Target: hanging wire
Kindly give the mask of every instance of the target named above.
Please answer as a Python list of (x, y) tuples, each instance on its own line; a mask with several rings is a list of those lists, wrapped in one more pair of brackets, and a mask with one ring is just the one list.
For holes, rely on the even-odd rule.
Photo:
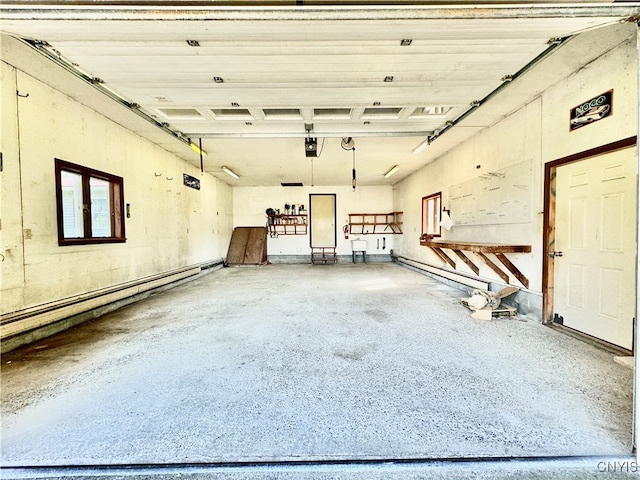
[(322, 141), (321, 145), (317, 153), (317, 158), (321, 158), (320, 157), (324, 148), (324, 146), (326, 138), (323, 138)]

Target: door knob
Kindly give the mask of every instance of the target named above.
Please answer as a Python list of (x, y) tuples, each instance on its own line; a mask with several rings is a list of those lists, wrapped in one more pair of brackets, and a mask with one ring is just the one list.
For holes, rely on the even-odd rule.
[(561, 251), (554, 251), (553, 254), (554, 257), (561, 257), (563, 256), (563, 252)]

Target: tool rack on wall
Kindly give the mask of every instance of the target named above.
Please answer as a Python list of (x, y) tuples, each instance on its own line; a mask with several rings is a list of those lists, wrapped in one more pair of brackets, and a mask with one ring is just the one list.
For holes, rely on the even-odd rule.
[(401, 224), (402, 226), (401, 216), (403, 212), (393, 212), (389, 213), (349, 213), (349, 232), (352, 234), (359, 234), (363, 235), (370, 234), (402, 234)]

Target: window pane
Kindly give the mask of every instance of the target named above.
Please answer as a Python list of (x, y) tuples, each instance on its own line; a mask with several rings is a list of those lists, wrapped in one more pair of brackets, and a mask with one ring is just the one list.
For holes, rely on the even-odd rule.
[(109, 196), (110, 182), (92, 177), (91, 176), (90, 181), (91, 217), (92, 237), (112, 237), (111, 227), (110, 194)]
[(125, 232), (123, 186), (123, 178), (78, 165), (59, 159), (55, 159), (57, 176), (56, 183), (58, 189), (56, 193), (59, 231), (58, 232), (58, 244), (62, 246), (73, 245), (126, 242)]
[(441, 233), (440, 228), (441, 194), (440, 193), (434, 194), (427, 197), (423, 197), (422, 202), (422, 211), (423, 215), (422, 222), (422, 233), (435, 236), (440, 236)]
[(63, 223), (63, 232), (64, 238), (82, 238), (84, 234), (82, 202), (82, 177), (78, 174), (65, 171), (61, 171), (62, 199)]
[(428, 201), (428, 233), (433, 235), (435, 228), (434, 220), (435, 218), (434, 212), (435, 208), (435, 199), (431, 197)]
[(439, 195), (436, 197), (434, 197), (434, 204), (433, 221), (434, 225), (433, 230), (434, 234), (440, 234), (440, 223), (439, 225), (440, 217), (440, 206), (441, 198)]

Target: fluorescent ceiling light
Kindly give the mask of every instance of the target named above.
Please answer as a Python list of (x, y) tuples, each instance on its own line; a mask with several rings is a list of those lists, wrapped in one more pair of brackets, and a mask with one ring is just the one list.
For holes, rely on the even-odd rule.
[(239, 175), (238, 175), (227, 167), (225, 166), (223, 166), (221, 167), (223, 171), (232, 177), (236, 179), (240, 179)]
[(206, 156), (208, 155), (206, 151), (202, 150), (199, 146), (192, 142), (190, 142), (189, 145), (195, 152), (204, 156)]
[(430, 145), (430, 137), (427, 137), (424, 141), (415, 148), (414, 147), (413, 153), (416, 154), (420, 153), (421, 152), (429, 145)]
[(399, 166), (397, 165), (395, 165), (384, 174), (384, 178), (387, 178), (391, 176), (396, 173), (399, 168)]

